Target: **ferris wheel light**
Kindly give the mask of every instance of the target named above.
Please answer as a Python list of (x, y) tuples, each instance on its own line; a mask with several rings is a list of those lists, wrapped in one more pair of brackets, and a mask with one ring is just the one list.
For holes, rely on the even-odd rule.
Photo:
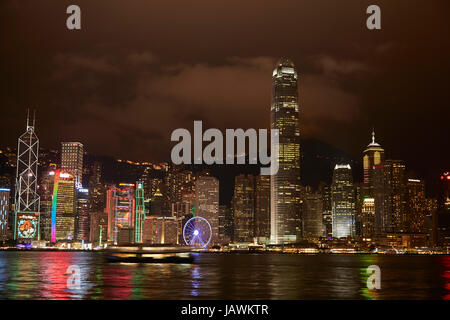
[(205, 218), (201, 217), (193, 217), (186, 222), (183, 228), (183, 238), (186, 244), (190, 246), (206, 248), (209, 244), (211, 240), (212, 236), (212, 231), (211, 227), (209, 223)]

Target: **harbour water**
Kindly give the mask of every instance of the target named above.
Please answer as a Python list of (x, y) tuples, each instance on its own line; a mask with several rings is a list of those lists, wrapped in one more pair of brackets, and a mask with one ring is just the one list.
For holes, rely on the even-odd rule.
[[(255, 254), (197, 253), (193, 264), (152, 264), (106, 263), (102, 252), (20, 252), (0, 251), (0, 299), (440, 299), (450, 299), (450, 255), (363, 255), (325, 254), (309, 255), (287, 254)], [(371, 265), (378, 265), (381, 270), (381, 290), (367, 290), (367, 268)], [(80, 288), (68, 287), (68, 268), (74, 265), (78, 266), (80, 271)]]

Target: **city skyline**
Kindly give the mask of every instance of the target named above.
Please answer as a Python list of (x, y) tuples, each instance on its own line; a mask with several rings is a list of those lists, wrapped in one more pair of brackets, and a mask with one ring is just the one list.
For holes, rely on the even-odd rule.
[[(322, 302), (331, 315), (337, 308), (318, 300), (382, 300), (450, 300), (450, 112), (449, 103), (450, 1), (380, 0), (375, 3), (357, 0), (197, 1), (88, 0), (66, 1), (44, 0), (4, 0), (0, 2), (2, 41), (0, 45), (0, 106), (0, 300), (145, 300), (144, 309), (164, 312), (166, 318), (281, 318), (280, 311), (291, 313), (285, 319), (317, 308)], [(121, 308), (124, 314), (131, 314), (130, 308)], [(402, 308), (405, 315), (415, 308)]]
[[(101, 184), (101, 163), (94, 163), (87, 188), (83, 188), (82, 179), (85, 172), (83, 144), (79, 142), (61, 142), (61, 158), (44, 169), (43, 176), (38, 180), (38, 167), (39, 141), (35, 133), (35, 119), (30, 123), (28, 111), (26, 131), (19, 139), (17, 158), (16, 193), (26, 200), (15, 199), (13, 235), (20, 231), (18, 240), (50, 240), (52, 244), (62, 241), (91, 241), (92, 233), (90, 225), (100, 227), (105, 217), (88, 214), (91, 209), (104, 211), (108, 218), (106, 241), (113, 245), (149, 241), (174, 241), (179, 244), (180, 226), (185, 225), (188, 216), (204, 219), (208, 224), (211, 244), (217, 245), (226, 238), (230, 243), (249, 242), (277, 245), (314, 241), (321, 238), (335, 239), (346, 238), (380, 244), (392, 237), (409, 235), (410, 242), (431, 246), (447, 243), (445, 222), (437, 223), (447, 209), (438, 209), (438, 203), (425, 197), (425, 182), (407, 173), (405, 161), (385, 159), (385, 151), (375, 140), (375, 132), (373, 128), (371, 143), (362, 151), (363, 167), (363, 181), (354, 183), (351, 164), (336, 161), (330, 186), (320, 185), (317, 191), (310, 186), (301, 183), (300, 174), (301, 157), (297, 71), (293, 62), (284, 56), (278, 61), (272, 74), (273, 82), (271, 113), (271, 128), (279, 132), (279, 145), (270, 151), (277, 153), (275, 157), (279, 171), (266, 179), (271, 190), (263, 191), (261, 183), (264, 176), (236, 175), (230, 217), (220, 207), (219, 179), (212, 176), (208, 170), (196, 173), (168, 163), (163, 179), (151, 180), (146, 169), (134, 183)], [(42, 204), (35, 210), (21, 209), (21, 204), (28, 202), (41, 187), (36, 199), (43, 198)], [(99, 203), (94, 205), (89, 198), (89, 188), (97, 191), (93, 193)], [(34, 189), (21, 188), (23, 180)], [(232, 234), (225, 226), (231, 221)], [(102, 234), (102, 228), (93, 234)], [(266, 213), (270, 212), (270, 222)], [(25, 194), (17, 192), (23, 189)]]

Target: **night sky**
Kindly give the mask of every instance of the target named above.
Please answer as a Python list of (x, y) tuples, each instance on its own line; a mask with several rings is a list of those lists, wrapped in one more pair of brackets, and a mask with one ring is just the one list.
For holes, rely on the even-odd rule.
[[(89, 153), (114, 156), (133, 160), (170, 161), (170, 133), (177, 128), (193, 129), (193, 120), (203, 120), (205, 128), (265, 128), (269, 126), (272, 69), (280, 56), (288, 56), (294, 61), (300, 75), (301, 137), (319, 139), (347, 152), (359, 159), (364, 148), (370, 141), (371, 129), (375, 126), (377, 141), (386, 149), (386, 158), (406, 160), (408, 167), (429, 178), (449, 169), (450, 75), (449, 1), (334, 1), (265, 1), (257, 0), (223, 1), (197, 1), (29, 0), (2, 0), (0, 5), (1, 43), (0, 146), (15, 145), (19, 134), (25, 130), (26, 108), (37, 108), (37, 131), (43, 147), (58, 148), (62, 140), (81, 140)], [(82, 12), (82, 31), (69, 31), (66, 27), (66, 7), (71, 4), (80, 5)], [(366, 28), (366, 7), (377, 3), (381, 8), (382, 30), (371, 31)]]

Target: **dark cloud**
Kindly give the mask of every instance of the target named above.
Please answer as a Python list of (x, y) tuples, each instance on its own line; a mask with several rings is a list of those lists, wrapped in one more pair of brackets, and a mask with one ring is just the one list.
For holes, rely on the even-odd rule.
[(221, 2), (213, 1), (119, 1), (115, 0), (77, 1), (82, 10), (82, 31), (70, 31), (65, 28), (65, 10), (71, 1), (40, 0), (36, 1), (4, 1), (0, 4), (2, 87), (1, 95), (2, 114), (0, 125), (5, 129), (0, 144), (15, 145), (17, 136), (24, 127), (26, 107), (38, 108), (38, 129), (42, 146), (57, 147), (62, 139), (81, 140), (90, 152), (114, 155), (123, 158), (146, 160), (168, 160), (170, 152), (170, 132), (179, 127), (191, 128), (194, 120), (203, 120), (205, 127), (232, 128), (268, 128), (272, 69), (279, 56), (288, 56), (296, 63), (300, 76), (301, 127), (303, 137), (319, 138), (360, 157), (360, 152), (369, 141), (372, 125), (376, 127), (377, 137), (386, 149), (388, 156), (406, 159), (409, 165), (425, 172), (443, 170), (448, 165), (449, 73), (449, 22), (445, 15), (449, 6), (446, 1), (377, 1), (382, 10), (382, 30), (370, 31), (365, 28), (365, 9), (371, 2), (358, 0), (338, 1), (279, 1), (263, 2), (254, 0)]

